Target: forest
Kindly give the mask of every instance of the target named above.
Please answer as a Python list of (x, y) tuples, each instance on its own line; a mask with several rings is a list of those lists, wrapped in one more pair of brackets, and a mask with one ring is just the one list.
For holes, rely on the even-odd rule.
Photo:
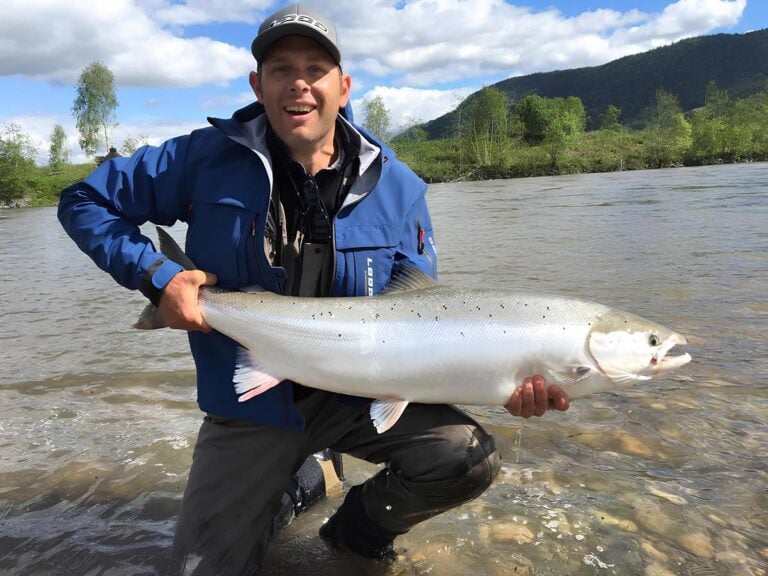
[(703, 105), (686, 113), (682, 108), (676, 95), (661, 88), (657, 89), (644, 125), (633, 127), (623, 124), (621, 107), (610, 104), (600, 113), (595, 130), (587, 130), (588, 116), (583, 102), (577, 96), (548, 98), (537, 95), (528, 96), (513, 104), (499, 88), (487, 87), (480, 91), (456, 118), (453, 137), (429, 140), (423, 128), (415, 126), (393, 139), (391, 143), (399, 157), (427, 181), (436, 182), (598, 172), (768, 160), (768, 86), (748, 96), (735, 98), (711, 80), (703, 90), (705, 94)]

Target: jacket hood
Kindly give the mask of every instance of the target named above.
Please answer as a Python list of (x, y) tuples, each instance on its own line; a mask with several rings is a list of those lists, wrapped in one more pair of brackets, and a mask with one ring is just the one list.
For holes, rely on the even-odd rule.
[[(271, 156), (266, 139), (267, 120), (264, 105), (257, 101), (234, 112), (231, 118), (227, 119), (208, 117), (209, 123), (221, 131), (230, 139), (249, 148), (260, 157), (267, 171), (271, 187), (273, 183), (273, 177)], [(361, 137), (360, 164), (358, 179), (366, 185), (359, 187), (353, 187), (343, 205), (353, 203), (364, 196), (380, 177), (380, 170), (371, 170), (380, 166), (382, 170), (386, 170), (388, 161), (396, 157), (394, 151), (361, 128), (352, 123), (353, 114), (350, 102), (339, 113), (339, 118)], [(384, 162), (376, 162), (380, 157)]]

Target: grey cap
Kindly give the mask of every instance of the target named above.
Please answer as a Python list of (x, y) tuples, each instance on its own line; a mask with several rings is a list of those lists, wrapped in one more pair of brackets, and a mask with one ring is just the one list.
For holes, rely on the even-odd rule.
[(338, 65), (342, 62), (335, 25), (331, 20), (315, 11), (300, 4), (292, 4), (276, 12), (264, 20), (259, 28), (258, 34), (252, 43), (252, 52), (257, 61), (261, 62), (269, 49), (276, 41), (288, 36), (296, 35), (308, 37), (320, 43), (328, 52)]

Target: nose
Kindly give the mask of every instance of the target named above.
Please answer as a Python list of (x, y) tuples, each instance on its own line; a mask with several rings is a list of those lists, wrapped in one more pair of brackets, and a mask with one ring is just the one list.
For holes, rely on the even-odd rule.
[(291, 91), (301, 93), (305, 92), (309, 90), (309, 84), (304, 78), (299, 75), (297, 75), (293, 80), (291, 87)]

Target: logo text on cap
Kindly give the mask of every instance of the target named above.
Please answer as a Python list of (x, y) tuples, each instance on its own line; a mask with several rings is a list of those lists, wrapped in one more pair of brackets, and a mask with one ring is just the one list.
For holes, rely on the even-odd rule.
[(305, 15), (289, 14), (278, 20), (274, 20), (269, 24), (269, 28), (293, 22), (297, 22), (308, 26), (316, 28), (326, 34), (329, 32), (328, 28), (320, 21)]

